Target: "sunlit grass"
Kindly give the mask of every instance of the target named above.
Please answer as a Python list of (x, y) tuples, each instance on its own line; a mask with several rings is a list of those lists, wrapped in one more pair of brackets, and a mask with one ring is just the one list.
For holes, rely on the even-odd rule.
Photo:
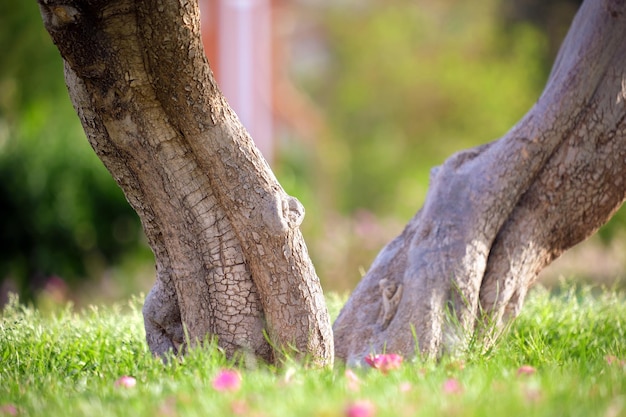
[[(441, 416), (555, 415), (582, 416), (617, 416), (626, 414), (626, 338), (626, 302), (624, 295), (611, 290), (595, 294), (590, 290), (571, 287), (557, 296), (540, 289), (533, 292), (521, 315), (511, 328), (488, 353), (468, 352), (460, 357), (447, 357), (438, 363), (404, 359), (399, 369), (383, 373), (374, 369), (356, 369), (348, 371), (339, 364), (333, 369), (315, 370), (291, 362), (278, 367), (252, 363), (237, 369), (240, 378), (223, 370), (235, 368), (213, 344), (191, 351), (183, 360), (173, 360), (166, 364), (150, 355), (145, 343), (139, 300), (135, 299), (123, 306), (91, 308), (77, 313), (68, 306), (49, 315), (11, 303), (4, 311), (0, 323), (0, 415), (43, 416), (281, 416)], [(137, 383), (128, 387), (118, 381), (123, 376), (132, 376)], [(331, 313), (335, 315), (342, 298), (331, 297)]]

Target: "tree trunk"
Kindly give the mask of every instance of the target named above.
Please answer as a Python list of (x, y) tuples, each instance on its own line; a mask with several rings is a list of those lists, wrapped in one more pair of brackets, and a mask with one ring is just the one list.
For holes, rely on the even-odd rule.
[(351, 363), (361, 361), (369, 353), (386, 351), (412, 355), (417, 351), (429, 356), (438, 356), (444, 351), (462, 349), (477, 332), (486, 337), (489, 325), (499, 329), (504, 322), (518, 314), (528, 288), (541, 270), (564, 251), (594, 233), (624, 201), (626, 186), (626, 126), (624, 121), (626, 113), (626, 3), (622, 0), (587, 0), (581, 7), (563, 44), (542, 96), (522, 120), (498, 141), (456, 154), (431, 173), (431, 184), (424, 206), (410, 222), (402, 234), (383, 249), (344, 307), (334, 325), (336, 356)]
[(321, 288), (299, 229), (305, 212), (301, 204), (284, 192), (216, 85), (202, 49), (197, 2), (184, 0), (38, 0), (44, 23), (65, 62), (65, 72), (69, 93), (93, 148), (123, 190), (129, 202), (138, 213), (156, 259), (157, 279), (145, 302), (144, 313), (147, 342), (156, 355), (181, 348), (185, 341), (184, 327), (192, 344), (214, 336), (228, 355), (244, 350), (271, 361), (286, 353), (309, 357), (316, 364), (325, 365), (333, 362), (333, 345), (330, 323)]

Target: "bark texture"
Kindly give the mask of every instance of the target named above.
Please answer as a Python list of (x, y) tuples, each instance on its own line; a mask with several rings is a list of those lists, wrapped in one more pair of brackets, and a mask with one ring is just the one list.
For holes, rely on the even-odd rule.
[(311, 358), (315, 364), (326, 365), (333, 361), (333, 342), (328, 314), (319, 282), (298, 227), (303, 220), (304, 209), (298, 201), (284, 192), (216, 85), (202, 49), (197, 1), (183, 0), (38, 0), (45, 25), (65, 61), (66, 83), (90, 143), (122, 189), (139, 216), (156, 259), (157, 279), (144, 305), (146, 336), (151, 350), (157, 354), (180, 350), (185, 341), (184, 327), (192, 344), (214, 336), (228, 355), (244, 350), (272, 362), (285, 352)]
[(626, 30), (626, 2), (622, 0), (587, 0), (581, 7), (562, 46), (543, 94), (522, 120), (498, 141), (456, 154), (431, 172), (431, 183), (425, 204), (398, 237), (383, 249), (353, 293), (334, 324), (336, 356), (350, 363), (361, 362), (367, 354), (385, 351), (412, 355), (418, 352), (435, 357), (446, 351), (462, 349), (475, 332), (486, 330), (480, 326), (488, 322), (497, 328), (518, 314), (528, 289), (541, 269), (567, 249), (594, 233), (624, 201), (626, 186)]

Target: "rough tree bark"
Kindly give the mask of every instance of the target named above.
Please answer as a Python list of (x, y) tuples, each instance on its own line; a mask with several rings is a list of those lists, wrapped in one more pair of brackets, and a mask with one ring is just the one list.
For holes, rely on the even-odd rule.
[(282, 189), (257, 149), (218, 89), (202, 49), (197, 1), (177, 0), (38, 0), (44, 23), (65, 62), (65, 74), (70, 96), (93, 148), (123, 190), (130, 204), (138, 213), (156, 259), (157, 279), (145, 302), (144, 313), (147, 342), (155, 354), (180, 350), (185, 341), (184, 326), (192, 344), (214, 335), (228, 356), (243, 350), (272, 362), (285, 352), (308, 357), (320, 366), (333, 363), (333, 342), (330, 323), (321, 288), (299, 229), (305, 212), (301, 204)]
[(344, 307), (334, 325), (336, 356), (348, 362), (359, 362), (367, 354), (385, 351), (414, 355), (417, 349), (427, 356), (437, 356), (446, 351), (463, 348), (476, 331), (486, 333), (481, 327), (486, 321), (497, 329), (508, 319), (518, 314), (528, 289), (540, 270), (566, 250), (595, 232), (624, 201), (626, 186), (626, 41), (626, 2), (622, 0), (587, 0), (581, 7), (561, 48), (543, 94), (523, 119), (498, 141), (456, 154), (431, 173), (431, 183), (425, 204), (399, 236), (383, 249)]

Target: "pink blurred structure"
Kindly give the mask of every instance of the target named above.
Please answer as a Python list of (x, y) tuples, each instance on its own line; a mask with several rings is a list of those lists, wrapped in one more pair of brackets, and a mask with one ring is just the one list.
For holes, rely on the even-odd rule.
[(206, 54), (222, 91), (268, 162), (272, 164), (274, 151), (273, 136), (272, 95), (271, 0), (200, 0), (203, 40)]

